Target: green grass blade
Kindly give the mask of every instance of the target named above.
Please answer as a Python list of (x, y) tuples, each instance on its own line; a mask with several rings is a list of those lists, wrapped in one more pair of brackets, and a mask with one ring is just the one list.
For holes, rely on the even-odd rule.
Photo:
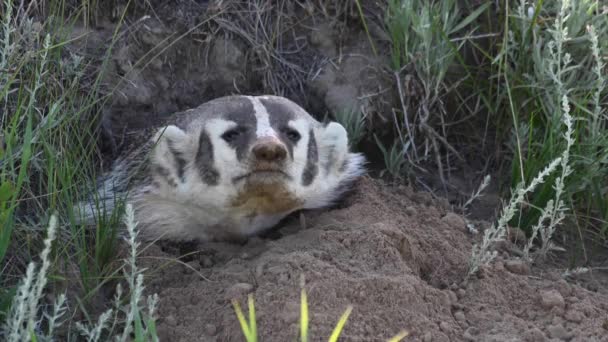
[(374, 43), (368, 28), (367, 25), (365, 17), (363, 13), (361, 5), (359, 0), (355, 0), (356, 5), (361, 19), (366, 33), (371, 46), (374, 54), (376, 56), (378, 56), (378, 54)]
[(308, 338), (309, 315), (308, 305), (307, 300), (307, 295), (305, 289), (302, 289), (301, 294), (301, 314), (300, 329), (301, 341), (303, 342), (307, 342)]
[(140, 312), (138, 308), (135, 308), (134, 311), (135, 312), (134, 323), (135, 328), (134, 329), (135, 337), (135, 341), (140, 342), (144, 342), (145, 340), (145, 336), (142, 322)]
[(398, 342), (400, 341), (409, 335), (409, 332), (407, 331), (402, 331), (397, 335), (389, 339), (387, 342)]
[(248, 296), (249, 318), (250, 333), (250, 337), (253, 342), (257, 341), (257, 327), (255, 309), (254, 301), (253, 297), (250, 293)]
[(158, 336), (155, 321), (153, 318), (149, 318), (146, 323), (147, 330), (150, 337), (153, 342), (158, 342)]
[(233, 300), (232, 303), (239, 322), (243, 333), (245, 337), (247, 342), (256, 342), (256, 337), (252, 336), (250, 328), (248, 323), (239, 304), (236, 300)]
[(351, 313), (353, 308), (352, 306), (348, 306), (346, 310), (341, 317), (338, 322), (331, 335), (329, 339), (329, 342), (337, 342), (340, 335), (347, 321), (347, 320)]
[(448, 35), (458, 31), (467, 26), (473, 21), (476, 19), (490, 6), (491, 2), (486, 2), (486, 3), (480, 6), (474, 11), (470, 14), (462, 21), (448, 32)]

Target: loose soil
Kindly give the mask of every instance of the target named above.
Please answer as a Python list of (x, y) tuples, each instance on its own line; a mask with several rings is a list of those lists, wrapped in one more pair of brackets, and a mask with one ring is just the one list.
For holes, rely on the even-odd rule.
[[(507, 241), (495, 262), (464, 282), (473, 243), (480, 240), (481, 234), (472, 234), (466, 226), (472, 222), (479, 231), (489, 225), (472, 219), (491, 219), (500, 198), (490, 194), (470, 207), (468, 220), (453, 212), (449, 201), (403, 186), (365, 177), (339, 207), (289, 217), (271, 232), (241, 245), (214, 243), (180, 245), (157, 243), (146, 247), (139, 262), (146, 269), (146, 292), (159, 294), (158, 329), (162, 341), (244, 341), (231, 301), (236, 298), (245, 307), (247, 294), (254, 294), (261, 341), (292, 341), (297, 339), (301, 285), (307, 289), (311, 316), (311, 341), (325, 341), (346, 307), (352, 304), (354, 308), (343, 333), (342, 341), (383, 341), (405, 329), (411, 333), (405, 341), (608, 341), (608, 297), (601, 269), (582, 278), (563, 278), (564, 263), (547, 263), (531, 266), (517, 261)], [(113, 157), (134, 142), (138, 133), (160, 119), (167, 119), (172, 113), (196, 106), (212, 98), (233, 93), (252, 94), (271, 93), (291, 97), (320, 119), (331, 113), (355, 107), (366, 113), (367, 125), (382, 137), (391, 134), (393, 108), (399, 107), (392, 75), (386, 72), (386, 36), (371, 20), (368, 27), (380, 53), (375, 56), (353, 5), (329, 5), (323, 1), (287, 2), (274, 6), (266, 5), (275, 2), (203, 1), (146, 1), (154, 11), (130, 12), (117, 44), (111, 52), (112, 63), (103, 85), (115, 93), (102, 118), (102, 151)], [(74, 38), (86, 33), (86, 40), (79, 40), (73, 49), (91, 56), (103, 56), (114, 29), (116, 14), (98, 18), (97, 26), (75, 29)], [(484, 174), (472, 176), (468, 171), (449, 178), (462, 194), (471, 194)], [(372, 161), (378, 161), (374, 138), (367, 139), (360, 147)], [(265, 28), (284, 27), (269, 42), (255, 20), (261, 20)], [(267, 4), (254, 10), (252, 3)]]
[[(481, 276), (463, 282), (474, 237), (468, 233), (463, 218), (434, 202), (424, 193), (416, 193), (406, 187), (390, 187), (367, 177), (359, 183), (355, 192), (338, 208), (290, 217), (269, 237), (253, 239), (244, 245), (215, 243), (192, 246), (153, 245), (146, 249), (140, 262), (150, 270), (147, 279), (147, 290), (160, 296), (158, 331), (163, 341), (244, 341), (231, 301), (236, 298), (245, 307), (247, 294), (254, 295), (261, 341), (292, 341), (297, 340), (301, 284), (307, 289), (311, 316), (311, 341), (321, 341), (327, 339), (340, 316), (350, 303), (354, 307), (343, 334), (343, 341), (384, 341), (404, 329), (412, 333), (406, 341), (608, 341), (608, 295), (606, 291), (594, 292), (560, 278), (559, 271), (544, 267), (530, 269), (526, 265), (499, 257), (492, 266), (484, 269)], [(188, 256), (179, 262), (167, 261), (187, 252)]]

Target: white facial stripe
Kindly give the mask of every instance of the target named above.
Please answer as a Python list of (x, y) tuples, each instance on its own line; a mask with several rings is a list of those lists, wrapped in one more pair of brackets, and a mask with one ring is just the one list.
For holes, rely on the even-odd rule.
[(302, 134), (303, 134), (307, 133), (310, 128), (310, 126), (307, 121), (308, 120), (302, 119), (296, 119), (294, 120), (290, 120), (288, 123), (289, 127), (290, 127), (297, 130), (298, 131)]
[(288, 126), (298, 131), (302, 135), (302, 139), (293, 147), (293, 151), (294, 159), (296, 162), (297, 167), (303, 171), (304, 165), (306, 164), (307, 158), (308, 142), (310, 138), (309, 134), (310, 128), (308, 122), (304, 119), (298, 119), (294, 120), (290, 120), (288, 123)]
[(271, 126), (269, 119), (269, 115), (264, 105), (257, 98), (253, 97), (248, 97), (252, 102), (254, 109), (254, 113), (256, 117), (257, 125), (256, 132), (257, 138), (268, 137), (276, 137), (277, 135)]
[(220, 136), (226, 131), (237, 126), (237, 123), (229, 120), (221, 119), (210, 119), (206, 125), (207, 130), (209, 134), (213, 139)]

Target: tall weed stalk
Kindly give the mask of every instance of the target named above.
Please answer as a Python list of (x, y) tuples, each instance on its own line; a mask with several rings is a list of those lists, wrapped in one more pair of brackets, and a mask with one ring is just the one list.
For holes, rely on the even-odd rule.
[[(533, 234), (535, 225), (542, 216), (545, 203), (552, 199), (556, 210), (563, 213), (563, 206), (568, 206), (580, 213), (582, 227), (605, 233), (608, 226), (608, 193), (606, 186), (608, 178), (608, 120), (604, 104), (608, 98), (605, 85), (606, 69), (601, 57), (602, 51), (608, 47), (608, 12), (595, 1), (571, 0), (538, 2), (543, 5), (537, 9), (536, 3), (521, 0), (514, 8), (512, 16), (505, 31), (505, 45), (499, 57), (507, 93), (508, 105), (512, 113), (515, 156), (512, 169), (512, 185), (530, 179), (552, 159), (568, 150), (571, 170), (562, 166), (563, 172), (553, 180), (542, 185), (537, 192), (527, 198), (527, 207), (511, 223)], [(572, 137), (577, 143), (561, 138), (566, 102), (573, 105), (567, 109), (572, 117)], [(551, 215), (551, 222), (562, 221), (565, 217)]]
[(51, 212), (58, 212), (64, 220), (58, 227), (57, 236), (62, 242), (54, 252), (53, 258), (63, 257), (77, 262), (82, 286), (89, 291), (98, 283), (115, 257), (116, 225), (112, 222), (103, 222), (91, 231), (75, 224), (78, 213), (72, 209), (94, 177), (95, 135), (98, 112), (104, 99), (99, 90), (100, 79), (104, 77), (103, 69), (70, 48), (72, 26), (82, 13), (77, 10), (69, 15), (64, 11), (65, 3), (61, 0), (45, 2), (46, 16), (40, 17), (36, 6), (23, 6), (19, 1), (3, 0), (3, 10), (0, 14), (0, 123), (0, 303), (7, 304), (0, 311), (6, 312), (16, 291), (15, 280), (26, 271), (27, 262), (40, 248), (43, 229), (34, 223), (48, 220)]

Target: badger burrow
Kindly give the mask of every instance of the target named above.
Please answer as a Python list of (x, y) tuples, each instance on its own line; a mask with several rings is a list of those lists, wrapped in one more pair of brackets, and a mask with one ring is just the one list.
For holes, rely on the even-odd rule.
[(112, 209), (116, 198), (122, 194), (133, 207), (141, 238), (145, 240), (200, 241), (241, 241), (275, 226), (281, 219), (298, 210), (323, 208), (331, 205), (350, 189), (356, 179), (365, 173), (363, 155), (349, 151), (348, 135), (344, 127), (337, 122), (321, 123), (293, 101), (279, 96), (252, 96), (236, 95), (217, 98), (192, 109), (173, 115), (168, 125), (158, 128), (155, 134), (142, 145), (116, 160), (110, 170), (103, 175), (96, 192), (89, 201), (80, 205), (86, 221), (90, 222), (97, 216), (100, 200), (105, 208)]

